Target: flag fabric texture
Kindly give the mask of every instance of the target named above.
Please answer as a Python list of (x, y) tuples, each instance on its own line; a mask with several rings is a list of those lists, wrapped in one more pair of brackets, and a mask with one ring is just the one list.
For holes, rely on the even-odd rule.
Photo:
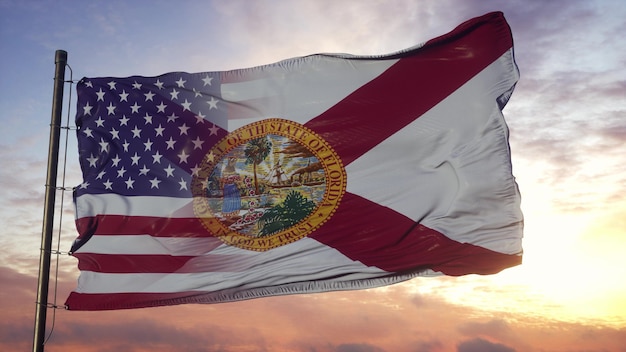
[(507, 127), (502, 112), (518, 80), (511, 31), (502, 13), (496, 12), (466, 21), (448, 34), (390, 55), (358, 56), (343, 54), (319, 54), (285, 60), (269, 65), (221, 72), (169, 73), (156, 77), (84, 78), (78, 83), (77, 134), (83, 181), (74, 191), (78, 236), (71, 249), (81, 271), (77, 287), (65, 302), (69, 310), (107, 310), (193, 303), (216, 303), (275, 295), (369, 288), (396, 283), (419, 276), (440, 275), (492, 274), (521, 263), (523, 219), (520, 208), (520, 196), (512, 171)]

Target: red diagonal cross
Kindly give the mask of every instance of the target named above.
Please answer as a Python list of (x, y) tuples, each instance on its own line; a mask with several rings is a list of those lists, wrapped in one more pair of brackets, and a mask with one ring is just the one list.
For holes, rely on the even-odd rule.
[[(508, 26), (501, 13), (492, 13), (465, 23), (446, 35), (432, 40), (415, 51), (400, 55), (400, 60), (379, 76), (363, 86), (317, 117), (308, 122), (306, 126), (321, 135), (336, 151), (346, 166), (374, 147), (424, 114), (501, 56), (512, 47), (512, 40)], [(521, 257), (498, 253), (479, 247), (454, 241), (440, 233), (419, 224), (399, 213), (354, 194), (346, 193), (334, 216), (322, 227), (309, 236), (338, 250), (354, 260), (389, 271), (418, 270), (422, 268), (431, 268), (449, 275), (460, 275), (470, 273), (493, 273), (520, 262)]]

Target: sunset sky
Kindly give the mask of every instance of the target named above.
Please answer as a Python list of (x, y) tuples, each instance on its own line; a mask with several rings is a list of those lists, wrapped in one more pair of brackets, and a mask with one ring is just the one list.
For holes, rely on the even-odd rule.
[[(48, 330), (54, 328), (45, 351), (212, 351), (421, 352), (626, 351), (626, 109), (626, 2), (621, 0), (501, 1), (463, 0), (333, 0), (79, 1), (0, 0), (0, 206), (0, 351), (26, 351), (32, 344), (54, 68), (55, 49), (66, 50), (74, 81), (84, 77), (154, 75), (175, 71), (195, 72), (228, 70), (272, 63), (287, 58), (325, 52), (361, 55), (388, 54), (445, 34), (464, 21), (491, 11), (503, 11), (512, 29), (521, 78), (504, 112), (510, 130), (513, 170), (521, 191), (525, 225), (523, 265), (489, 276), (421, 278), (379, 289), (277, 297), (213, 305), (193, 305), (104, 312), (79, 312), (60, 310), (48, 311)], [(58, 281), (51, 281), (50, 300), (62, 304), (77, 282), (77, 259), (64, 255), (59, 258)], [(67, 252), (76, 236), (71, 195), (57, 193), (57, 225), (62, 217), (59, 250)], [(74, 133), (69, 134), (65, 186), (72, 187), (81, 183)], [(74, 120), (76, 99), (75, 86), (66, 85), (63, 120)]]

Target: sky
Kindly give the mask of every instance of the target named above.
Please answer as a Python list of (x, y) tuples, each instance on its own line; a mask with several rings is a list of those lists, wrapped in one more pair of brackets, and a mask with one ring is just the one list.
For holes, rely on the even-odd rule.
[[(174, 71), (198, 72), (226, 70), (262, 65), (297, 56), (327, 52), (363, 55), (385, 54), (410, 47), (446, 33), (464, 21), (491, 11), (503, 11), (512, 29), (521, 78), (504, 112), (510, 130), (513, 170), (521, 191), (525, 225), (523, 264), (491, 276), (420, 278), (378, 289), (276, 297), (212, 305), (190, 305), (104, 312), (48, 311), (46, 351), (314, 351), (318, 352), (441, 351), (473, 352), (550, 351), (575, 352), (626, 351), (626, 177), (626, 3), (620, 0), (489, 1), (475, 0), (341, 0), (119, 1), (115, 0), (72, 1), (0, 0), (0, 197), (0, 351), (24, 351), (32, 346), (54, 70), (55, 49), (68, 51), (67, 80), (103, 76), (152, 76)], [(53, 266), (50, 301), (61, 305), (75, 285), (78, 274), (76, 259), (63, 254)], [(58, 191), (54, 247), (67, 252), (76, 234), (70, 195)], [(74, 134), (71, 130), (60, 163), (67, 166), (57, 184), (72, 187), (81, 183)], [(72, 121), (75, 114), (75, 86), (66, 84), (63, 120)]]

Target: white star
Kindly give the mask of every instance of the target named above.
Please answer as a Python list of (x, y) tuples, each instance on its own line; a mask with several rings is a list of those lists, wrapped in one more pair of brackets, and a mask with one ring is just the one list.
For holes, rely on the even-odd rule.
[(86, 136), (93, 138), (93, 133), (92, 135), (93, 130), (92, 130), (88, 127), (82, 132), (86, 134)]
[(151, 184), (151, 189), (153, 188), (157, 188), (157, 189), (159, 188), (159, 184), (161, 181), (162, 180), (158, 180), (155, 176), (155, 178), (151, 180), (149, 180)]
[(217, 109), (217, 104), (219, 101), (212, 96), (211, 99), (212, 100), (207, 101), (207, 104), (209, 104), (209, 109)]
[(131, 143), (126, 142), (128, 141), (126, 139), (123, 144), (124, 151), (127, 152), (128, 152), (128, 148), (130, 144)]
[(181, 187), (180, 186), (180, 190), (187, 190), (187, 184), (181, 176), (181, 181), (177, 183), (179, 183)]
[(184, 108), (183, 111), (190, 110), (190, 105), (192, 104), (190, 101), (189, 103), (187, 99), (185, 99), (185, 102), (181, 104), (183, 107)]
[(160, 123), (159, 126), (156, 128), (155, 129), (156, 136), (163, 136), (163, 132), (165, 129), (165, 127), (164, 129)]
[(138, 126), (135, 126), (133, 130), (130, 131), (133, 133), (133, 138), (140, 138), (140, 136), (141, 130), (136, 127)]
[(119, 131), (118, 131), (114, 128), (112, 128), (110, 132), (112, 136), (112, 139), (119, 139)]
[(127, 185), (127, 189), (133, 189), (133, 185), (135, 181), (133, 180), (129, 177), (127, 181), (125, 181), (126, 185)]
[(146, 116), (145, 114), (144, 118), (146, 122), (144, 123), (148, 124), (152, 124), (152, 116), (150, 115), (146, 112)]
[(173, 137), (170, 137), (168, 141), (166, 141), (167, 146), (166, 150), (170, 149), (174, 149), (174, 144), (177, 142), (171, 138)]
[(215, 158), (215, 155), (212, 150), (211, 152), (210, 150), (209, 154), (206, 155), (206, 159), (210, 162), (214, 162)]
[(176, 84), (177, 84), (179, 88), (184, 88), (184, 84), (186, 83), (186, 80), (183, 80), (181, 76), (177, 82), (176, 80)]
[(104, 98), (105, 92), (101, 90), (103, 89), (101, 88), (100, 87), (98, 92), (96, 92), (97, 97), (97, 101), (104, 101)]
[(156, 154), (152, 155), (153, 159), (153, 164), (155, 163), (159, 163), (160, 165), (161, 161), (161, 158), (162, 156), (157, 150)]
[(103, 177), (106, 173), (105, 171), (101, 171), (96, 178), (97, 179), (102, 179)]
[(131, 113), (138, 113), (138, 112), (141, 107), (141, 106), (138, 105), (136, 101), (131, 107), (130, 105), (131, 109)]
[(143, 143), (145, 147), (145, 151), (147, 151), (151, 150), (151, 145), (152, 147), (153, 141), (152, 143), (149, 139), (144, 143)]
[(170, 91), (170, 95), (172, 100), (177, 99), (178, 99), (178, 95), (180, 93), (174, 89), (173, 89), (171, 93)]
[(106, 182), (103, 182), (103, 185), (105, 186), (105, 190), (106, 189), (112, 190), (112, 184), (113, 184), (108, 178)]
[(108, 111), (107, 114), (110, 115), (114, 115), (114, 112), (116, 108), (116, 106), (112, 105), (112, 102), (110, 102), (109, 106), (106, 107)]
[(129, 122), (129, 118), (127, 118), (124, 114), (123, 116), (120, 120), (120, 126), (127, 125), (128, 120)]
[(212, 83), (212, 81), (213, 77), (209, 77), (208, 74), (206, 77), (202, 79), (204, 83), (204, 86), (209, 85), (209, 87)]
[(134, 156), (131, 157), (132, 162), (131, 165), (138, 165), (138, 162), (140, 158), (140, 156), (135, 152)]
[(147, 175), (147, 174), (150, 170), (151, 169), (147, 168), (145, 164), (144, 164), (143, 168), (139, 170), (139, 175)]
[(93, 156), (93, 154), (91, 154), (90, 157), (87, 158), (88, 163), (89, 161), (89, 166), (92, 167), (96, 167), (96, 163), (98, 160), (98, 158)]
[(113, 166), (116, 167), (117, 167), (119, 163), (121, 160), (117, 154), (115, 157), (111, 159), (113, 163)]
[(112, 90), (116, 90), (116, 82), (114, 81), (112, 81), (106, 84), (110, 85), (109, 86), (111, 91)]
[(127, 103), (127, 98), (129, 94), (125, 92), (125, 90), (123, 90), (123, 91), (120, 95), (119, 93), (120, 99), (120, 101), (126, 101)]
[(202, 149), (202, 145), (204, 142), (202, 139), (201, 141), (199, 137), (196, 137), (196, 139), (192, 141), (194, 145), (194, 150), (197, 149)]
[(173, 177), (173, 172), (175, 171), (174, 167), (173, 169), (171, 165), (172, 164), (168, 165), (168, 167), (164, 169), (165, 173), (166, 171), (167, 177)]
[(100, 151), (101, 153), (106, 152), (108, 152), (108, 144), (110, 143), (106, 142), (102, 137), (101, 140), (99, 143), (101, 149)]
[(87, 182), (83, 182), (80, 186), (81, 189), (86, 189), (89, 185), (89, 183)]
[(213, 127), (209, 128), (210, 134), (211, 135), (217, 135), (217, 131), (218, 132), (220, 128), (218, 127), (214, 124), (213, 123)]
[(201, 171), (201, 169), (196, 163), (195, 167), (193, 167), (191, 168), (192, 174), (192, 176), (196, 176), (196, 178), (199, 174), (199, 171)]
[(120, 167), (122, 168), (117, 171), (118, 174), (118, 178), (124, 177), (123, 176), (126, 171), (124, 167)]
[(91, 82), (92, 81), (86, 81), (85, 84), (87, 87), (93, 88), (93, 86)]
[(189, 155), (186, 154), (184, 150), (179, 154), (178, 155), (181, 164), (183, 163), (187, 163), (187, 158), (188, 160)]
[(187, 130), (188, 132), (189, 127), (186, 126), (186, 124), (182, 124), (184, 125), (178, 127), (180, 131), (180, 135), (184, 135), (183, 134), (187, 135)]
[(163, 89), (164, 88), (163, 85), (165, 83), (161, 82), (158, 78), (155, 84), (155, 87), (156, 85), (159, 89)]
[(192, 89), (194, 93), (194, 97), (198, 97), (202, 96), (202, 92), (198, 91), (194, 88), (192, 88)]
[(133, 89), (137, 89), (137, 90), (141, 89), (142, 85), (143, 84), (141, 84), (136, 81), (134, 81), (133, 85), (132, 83)]
[(153, 97), (156, 95), (150, 91), (148, 93), (144, 93), (145, 99), (145, 101), (149, 101), (147, 100), (153, 101)]
[(197, 124), (204, 123), (205, 121), (205, 117), (207, 117), (200, 112), (196, 117), (196, 122)]
[(101, 117), (100, 115), (96, 121), (95, 121), (98, 127), (103, 127), (104, 121)]
[(91, 115), (91, 110), (93, 107), (94, 106), (90, 106), (88, 102), (87, 102), (83, 108), (84, 112), (82, 113), (85, 115)]
[(169, 116), (168, 117), (167, 122), (173, 122), (179, 117), (177, 116), (173, 113)]
[(160, 105), (156, 106), (158, 110), (157, 112), (165, 113), (165, 108), (168, 106), (166, 105), (162, 102), (161, 101)]

